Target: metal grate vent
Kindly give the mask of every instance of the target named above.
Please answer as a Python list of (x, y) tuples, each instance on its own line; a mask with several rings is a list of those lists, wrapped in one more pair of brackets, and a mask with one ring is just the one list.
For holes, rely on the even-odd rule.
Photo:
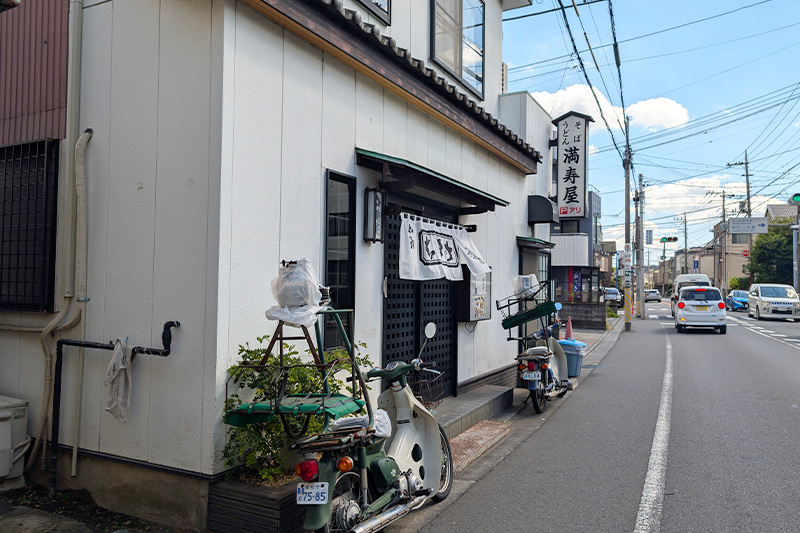
[(0, 310), (41, 312), (53, 310), (56, 220), (56, 208), (59, 140), (40, 140), (32, 142), (0, 147)]

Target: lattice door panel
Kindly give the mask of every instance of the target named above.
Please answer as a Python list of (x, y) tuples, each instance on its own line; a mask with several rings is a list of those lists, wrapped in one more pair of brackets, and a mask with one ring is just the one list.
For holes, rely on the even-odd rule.
[(387, 289), (384, 307), (384, 336), (383, 365), (396, 361), (408, 361), (417, 355), (424, 338), (424, 325), (431, 321), (436, 322), (437, 334), (425, 347), (423, 359), (436, 362), (438, 370), (443, 371), (442, 383), (445, 396), (453, 395), (456, 381), (455, 372), (456, 343), (455, 316), (455, 283), (444, 280), (419, 282), (399, 279), (399, 259), (400, 217), (388, 216), (386, 221), (385, 248), (385, 274), (387, 278)]

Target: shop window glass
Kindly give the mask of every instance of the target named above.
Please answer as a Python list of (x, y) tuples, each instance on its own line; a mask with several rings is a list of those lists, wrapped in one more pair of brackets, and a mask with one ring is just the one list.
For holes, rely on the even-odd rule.
[[(355, 299), (355, 202), (356, 184), (355, 179), (329, 171), (327, 182), (326, 215), (326, 241), (325, 284), (330, 288), (331, 306), (336, 309), (354, 309)], [(333, 317), (326, 314), (324, 324), (324, 348), (328, 349), (344, 345)], [(340, 315), (348, 337), (352, 340), (352, 313)]]

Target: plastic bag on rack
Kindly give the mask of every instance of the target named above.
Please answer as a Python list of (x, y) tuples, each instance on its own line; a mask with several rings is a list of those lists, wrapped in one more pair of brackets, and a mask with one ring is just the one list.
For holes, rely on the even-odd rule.
[(316, 313), (323, 308), (319, 305), (322, 297), (316, 273), (311, 262), (306, 259), (302, 259), (294, 263), (286, 264), (280, 267), (278, 276), (272, 280), (271, 284), (273, 295), (279, 304), (265, 311), (266, 317), (271, 320), (281, 320), (293, 326), (312, 326), (317, 320)]
[(513, 287), (514, 295), (520, 298), (530, 298), (534, 296), (539, 287), (539, 283), (535, 274), (530, 274), (528, 275), (518, 275), (513, 280)]
[[(373, 413), (374, 419), (375, 436), (381, 438), (387, 438), (391, 436), (392, 430), (391, 421), (387, 412), (382, 409), (378, 409)], [(330, 423), (331, 429), (337, 430), (353, 428), (362, 428), (367, 426), (368, 422), (368, 414), (356, 417), (348, 417), (335, 420)]]

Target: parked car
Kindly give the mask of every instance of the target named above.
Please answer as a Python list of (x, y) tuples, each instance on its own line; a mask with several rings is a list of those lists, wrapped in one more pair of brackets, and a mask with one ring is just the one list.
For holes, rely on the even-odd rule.
[(653, 301), (661, 302), (661, 296), (660, 292), (656, 289), (648, 289), (650, 290), (645, 290), (644, 295), (644, 302)]
[(783, 284), (755, 284), (751, 286), (747, 299), (748, 303), (747, 308), (748, 316), (754, 316), (760, 320), (766, 317), (793, 319), (800, 322), (800, 299), (792, 286)]
[(683, 287), (694, 286), (711, 286), (711, 282), (707, 275), (703, 274), (683, 274), (677, 276), (673, 282), (672, 297), (670, 298), (671, 310), (671, 314), (674, 318), (675, 314), (676, 306), (680, 291)]
[(725, 334), (727, 329), (725, 304), (720, 293), (719, 289), (706, 286), (689, 286), (681, 289), (675, 304), (675, 326), (678, 333), (684, 332), (687, 327), (702, 327), (718, 329), (721, 334)]
[(610, 306), (615, 306), (618, 308), (624, 305), (623, 301), (623, 297), (618, 289), (611, 287), (605, 288), (605, 299), (606, 303)]
[(747, 310), (748, 306), (748, 292), (744, 290), (734, 290), (729, 293), (725, 299), (726, 309), (730, 311)]

